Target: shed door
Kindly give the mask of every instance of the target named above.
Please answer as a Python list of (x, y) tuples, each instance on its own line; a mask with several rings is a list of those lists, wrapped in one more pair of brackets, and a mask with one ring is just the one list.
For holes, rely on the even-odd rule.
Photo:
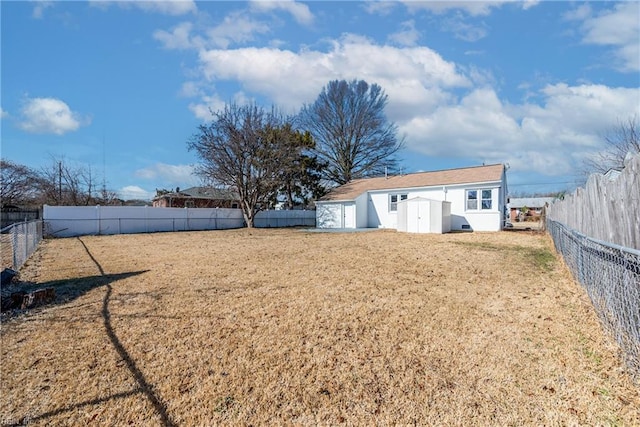
[(356, 213), (355, 208), (355, 203), (347, 203), (343, 205), (343, 228), (356, 228), (355, 213)]

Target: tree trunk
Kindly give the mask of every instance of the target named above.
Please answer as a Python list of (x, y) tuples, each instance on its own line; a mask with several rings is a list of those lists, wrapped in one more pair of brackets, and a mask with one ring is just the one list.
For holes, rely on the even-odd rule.
[(254, 221), (255, 213), (252, 207), (247, 206), (247, 203), (242, 203), (242, 209), (244, 218), (246, 225), (248, 229), (254, 228)]

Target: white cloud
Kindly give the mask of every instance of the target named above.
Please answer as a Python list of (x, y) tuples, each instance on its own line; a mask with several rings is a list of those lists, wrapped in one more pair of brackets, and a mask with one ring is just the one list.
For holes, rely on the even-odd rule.
[(270, 32), (270, 27), (267, 23), (255, 20), (242, 11), (236, 11), (225, 17), (222, 23), (206, 31), (207, 35), (212, 46), (224, 48), (228, 48), (231, 43), (245, 43), (254, 40), (254, 34), (264, 34)]
[(511, 105), (499, 99), (495, 91), (488, 87), (473, 90), (458, 102), (441, 106), (429, 114), (419, 114), (400, 125), (400, 130), (408, 135), (407, 143), (410, 149), (433, 156), (469, 157), (488, 162), (508, 162), (514, 171), (533, 171), (548, 175), (570, 174), (588, 153), (602, 149), (602, 140), (599, 135), (621, 117), (640, 112), (637, 101), (640, 94), (640, 89), (614, 88), (598, 85), (569, 86), (565, 84), (547, 85), (539, 93), (543, 98), (542, 104)]
[(308, 25), (312, 24), (315, 19), (308, 6), (302, 3), (290, 0), (288, 1), (281, 1), (251, 0), (251, 6), (253, 10), (264, 11), (283, 10), (291, 14), (299, 24)]
[(212, 120), (213, 117), (212, 112), (218, 111), (223, 109), (226, 103), (216, 95), (202, 95), (200, 101), (200, 102), (189, 103), (189, 108), (194, 114), (198, 118), (206, 122)]
[[(490, 14), (492, 9), (501, 7), (504, 3), (511, 3), (511, 0), (493, 1), (424, 1), (404, 0), (403, 2), (408, 9), (413, 11), (418, 10), (428, 10), (436, 14), (442, 14), (452, 10), (456, 10), (463, 11), (472, 16), (486, 16)], [(527, 4), (527, 8), (532, 6), (531, 4)]]
[(607, 46), (613, 47), (614, 65), (621, 72), (635, 72), (640, 71), (640, 2), (629, 1), (618, 3), (611, 9), (602, 12), (594, 17), (593, 12), (589, 6), (582, 6), (565, 15), (565, 19), (582, 20), (583, 43)]
[(9, 116), (9, 114), (8, 112), (4, 110), (0, 107), (0, 119), (3, 119)]
[(201, 36), (191, 36), (191, 32), (193, 28), (193, 24), (189, 22), (183, 22), (173, 27), (171, 31), (157, 30), (153, 33), (153, 37), (157, 40), (161, 42), (166, 49), (198, 49), (204, 47), (205, 43)]
[(215, 111), (223, 107), (224, 103), (215, 88), (228, 81), (236, 83), (240, 90), (224, 96), (242, 103), (242, 99), (266, 99), (288, 112), (296, 112), (305, 103), (313, 102), (321, 90), (330, 80), (358, 78), (381, 85), (389, 97), (386, 115), (399, 126), (400, 135), (405, 135), (408, 150), (435, 156), (474, 158), (479, 162), (510, 162), (513, 171), (533, 171), (550, 175), (570, 174), (586, 155), (602, 148), (601, 134), (622, 117), (640, 113), (638, 102), (640, 90), (636, 88), (615, 88), (587, 83), (580, 85), (556, 84), (537, 89), (531, 86), (526, 88), (530, 96), (520, 103), (512, 104), (498, 96), (496, 79), (491, 73), (471, 65), (463, 67), (442, 58), (437, 52), (423, 46), (405, 47), (381, 45), (361, 36), (345, 34), (338, 40), (327, 41), (329, 47), (324, 50), (303, 49), (296, 51), (265, 47), (261, 48), (213, 49), (199, 51), (199, 64), (202, 80), (189, 82), (182, 90), (200, 98), (189, 107), (202, 120), (211, 120), (209, 108)]
[(389, 15), (394, 8), (395, 8), (397, 3), (393, 1), (383, 0), (370, 0), (363, 3), (363, 7), (365, 11), (371, 14), (377, 14), (383, 16)]
[(97, 7), (106, 8), (113, 4), (117, 4), (119, 7), (126, 8), (137, 8), (146, 12), (157, 13), (175, 16), (197, 12), (197, 7), (195, 1), (191, 0), (146, 0), (142, 1), (134, 0), (120, 0), (116, 1), (106, 0), (90, 0), (90, 4)]
[(196, 185), (199, 181), (194, 174), (194, 166), (190, 165), (171, 165), (163, 163), (156, 163), (154, 165), (135, 171), (135, 176), (142, 179), (153, 180), (160, 186), (189, 186)]
[(586, 19), (590, 17), (592, 13), (591, 5), (585, 3), (567, 12), (562, 17), (567, 20), (576, 20), (581, 21)]
[(38, 19), (42, 19), (44, 15), (44, 11), (48, 8), (53, 7), (54, 3), (53, 1), (48, 1), (43, 0), (39, 1), (36, 1), (33, 9), (32, 16), (33, 18)]
[(533, 7), (538, 5), (540, 2), (540, 0), (524, 0), (520, 3), (522, 3), (522, 8), (525, 10), (527, 10)]
[(471, 42), (475, 42), (487, 36), (488, 32), (487, 27), (484, 23), (470, 24), (462, 14), (456, 13), (451, 17), (443, 19), (441, 23), (441, 27), (443, 31), (449, 32), (453, 33), (455, 37), (461, 40)]
[(124, 200), (151, 200), (155, 196), (155, 192), (148, 191), (138, 186), (134, 185), (130, 185), (122, 188), (117, 191), (119, 197)]
[(361, 37), (346, 35), (340, 40), (334, 41), (327, 52), (306, 49), (298, 52), (269, 48), (214, 49), (200, 52), (201, 73), (206, 80), (213, 83), (220, 81), (238, 81), (245, 91), (269, 97), (276, 104), (285, 108), (299, 108), (303, 102), (312, 102), (325, 84), (334, 79), (351, 79), (358, 78), (381, 85), (389, 95), (391, 102), (428, 106), (436, 105), (443, 97), (442, 88), (470, 86), (470, 81), (458, 71), (456, 65), (446, 61), (437, 53), (426, 47), (401, 48), (377, 45)]
[(398, 44), (402, 46), (415, 46), (417, 42), (420, 37), (420, 33), (415, 27), (415, 23), (412, 19), (401, 23), (401, 30), (388, 36), (389, 40)]
[(242, 44), (250, 42), (254, 40), (256, 34), (264, 34), (270, 32), (271, 28), (269, 24), (256, 20), (246, 13), (242, 11), (235, 11), (227, 15), (218, 25), (205, 29), (200, 29), (205, 35), (203, 36), (196, 34), (197, 30), (192, 22), (183, 22), (173, 27), (170, 31), (162, 30), (157, 30), (153, 33), (153, 37), (161, 43), (165, 49), (180, 49), (184, 50), (191, 49), (197, 50), (201, 49), (214, 47), (226, 49), (233, 44)]
[(17, 125), (22, 129), (31, 133), (50, 133), (60, 135), (76, 130), (82, 125), (90, 124), (90, 119), (81, 117), (78, 113), (73, 112), (66, 103), (58, 99), (52, 98), (31, 98), (24, 101), (21, 111), (20, 121)]

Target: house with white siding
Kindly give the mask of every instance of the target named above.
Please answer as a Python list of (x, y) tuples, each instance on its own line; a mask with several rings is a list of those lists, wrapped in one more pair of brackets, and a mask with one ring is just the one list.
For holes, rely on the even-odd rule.
[(380, 228), (405, 229), (405, 224), (432, 223), (442, 222), (427, 218), (399, 218), (399, 203), (413, 199), (446, 202), (445, 209), (432, 209), (422, 214), (419, 213), (420, 209), (400, 209), (400, 215), (431, 215), (431, 212), (445, 212), (449, 217), (444, 220), (450, 224), (447, 230), (500, 231), (508, 218), (506, 167), (500, 164), (472, 167), (380, 177), (358, 179), (333, 189), (326, 195), (316, 202), (316, 223), (318, 228)]

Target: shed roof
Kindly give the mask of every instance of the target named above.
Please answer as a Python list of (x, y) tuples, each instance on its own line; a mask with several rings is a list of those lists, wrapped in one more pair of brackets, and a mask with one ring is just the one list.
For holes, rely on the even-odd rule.
[(366, 178), (358, 179), (333, 189), (319, 201), (329, 201), (352, 200), (361, 194), (368, 191), (383, 190), (418, 188), (446, 185), (472, 183), (497, 182), (501, 180), (505, 165), (499, 164), (491, 165), (434, 171), (384, 177)]

